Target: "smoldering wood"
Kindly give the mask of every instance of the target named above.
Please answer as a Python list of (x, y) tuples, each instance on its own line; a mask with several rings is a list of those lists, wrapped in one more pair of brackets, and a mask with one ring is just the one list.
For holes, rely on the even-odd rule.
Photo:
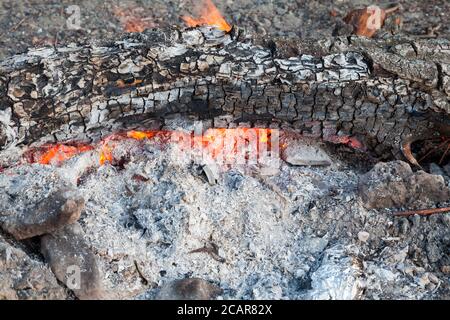
[(355, 136), (379, 156), (398, 155), (402, 140), (449, 133), (450, 63), (450, 41), (443, 39), (392, 38), (383, 40), (373, 40), (351, 36), (318, 41), (252, 40), (236, 28), (227, 33), (208, 27), (203, 28), (150, 30), (140, 34), (131, 34), (113, 43), (92, 42), (56, 48), (52, 47), (33, 49), (0, 62), (0, 150), (6, 151), (13, 146), (24, 146), (71, 141), (94, 142), (115, 131), (134, 129), (156, 129), (169, 119), (182, 116), (204, 121), (213, 127), (249, 126), (293, 129), (306, 136), (331, 140), (341, 136)]

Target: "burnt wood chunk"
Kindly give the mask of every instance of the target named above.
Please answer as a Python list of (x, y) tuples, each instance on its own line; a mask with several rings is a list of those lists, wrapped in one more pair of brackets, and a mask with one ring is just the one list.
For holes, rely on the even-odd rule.
[(307, 46), (301, 40), (288, 42), (273, 39), (270, 46), (258, 44), (236, 28), (227, 33), (208, 27), (190, 29), (164, 29), (129, 35), (113, 43), (96, 42), (56, 48), (50, 47), (30, 50), (26, 53), (9, 58), (0, 63), (0, 150), (10, 147), (73, 140), (92, 142), (114, 131), (144, 128), (147, 121), (153, 119), (161, 121), (176, 116), (188, 116), (195, 119), (212, 121), (214, 126), (224, 126), (223, 120), (226, 115), (229, 124), (243, 122), (252, 124), (273, 122), (313, 137), (328, 139), (329, 135), (354, 136), (378, 155), (399, 154), (401, 141), (409, 136), (418, 137), (449, 133), (450, 61), (450, 41), (443, 39), (415, 39), (396, 37), (383, 40), (373, 40), (354, 36), (325, 39)]

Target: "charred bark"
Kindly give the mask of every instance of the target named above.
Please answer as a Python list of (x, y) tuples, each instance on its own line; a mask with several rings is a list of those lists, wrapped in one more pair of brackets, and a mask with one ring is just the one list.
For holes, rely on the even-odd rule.
[(57, 48), (31, 49), (26, 53), (9, 58), (0, 63), (0, 150), (13, 146), (33, 145), (48, 142), (61, 142), (72, 140), (87, 142), (97, 140), (114, 131), (148, 127), (154, 119), (163, 124), (167, 119), (181, 115), (207, 121), (213, 127), (251, 126), (291, 128), (309, 136), (331, 140), (338, 136), (355, 136), (378, 155), (399, 151), (402, 139), (448, 133), (450, 108), (450, 42), (442, 39), (405, 39), (371, 40), (357, 37), (328, 39), (314, 43), (302, 42), (296, 43), (276, 40), (253, 42), (236, 29), (227, 34), (217, 30), (205, 27), (198, 29), (176, 29), (152, 30), (142, 34), (130, 35), (114, 43), (93, 43)]

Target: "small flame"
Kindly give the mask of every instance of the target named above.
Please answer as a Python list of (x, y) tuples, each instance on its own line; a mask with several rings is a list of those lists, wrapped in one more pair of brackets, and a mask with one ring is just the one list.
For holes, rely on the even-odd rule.
[(154, 131), (131, 131), (127, 132), (127, 137), (132, 138), (138, 140), (150, 139), (154, 137), (154, 136), (158, 133)]
[(113, 159), (112, 150), (113, 150), (109, 145), (105, 144), (103, 144), (100, 151), (100, 156), (99, 161), (100, 165), (104, 165), (107, 162), (112, 163)]
[(204, 0), (202, 8), (201, 15), (199, 18), (195, 18), (188, 16), (182, 16), (182, 18), (186, 24), (190, 27), (202, 26), (203, 25), (214, 26), (221, 30), (228, 32), (231, 30), (231, 26), (227, 23), (223, 17), (220, 12), (211, 0)]

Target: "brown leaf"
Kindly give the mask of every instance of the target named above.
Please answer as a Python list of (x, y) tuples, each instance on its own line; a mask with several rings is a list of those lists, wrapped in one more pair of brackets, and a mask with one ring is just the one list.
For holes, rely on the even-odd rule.
[(370, 6), (363, 9), (357, 9), (353, 10), (346, 15), (344, 19), (345, 22), (353, 27), (353, 32), (360, 36), (372, 37), (383, 25), (386, 17), (386, 11), (377, 6)]

